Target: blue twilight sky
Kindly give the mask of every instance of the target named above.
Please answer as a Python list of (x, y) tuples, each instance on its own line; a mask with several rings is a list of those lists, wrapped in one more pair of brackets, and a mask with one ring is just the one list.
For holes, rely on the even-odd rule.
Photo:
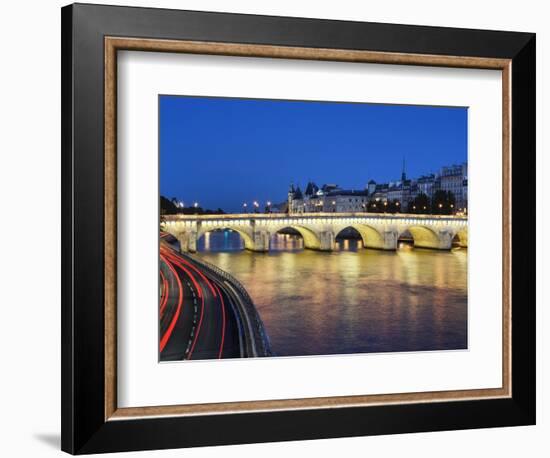
[(160, 193), (168, 198), (177, 197), (190, 206), (195, 200), (204, 208), (221, 208), (227, 212), (241, 211), (243, 202), (258, 200), (263, 207), (267, 200), (277, 203), (285, 200), (290, 183), (299, 184), (303, 191), (310, 179), (320, 186), (326, 183), (335, 183), (346, 189), (363, 189), (371, 178), (380, 183), (399, 179), (405, 157), (407, 176), (412, 178), (438, 170), (441, 166), (467, 161), (467, 108), (451, 107), (387, 105), (356, 103), (314, 102), (177, 96), (159, 96), (160, 160)]

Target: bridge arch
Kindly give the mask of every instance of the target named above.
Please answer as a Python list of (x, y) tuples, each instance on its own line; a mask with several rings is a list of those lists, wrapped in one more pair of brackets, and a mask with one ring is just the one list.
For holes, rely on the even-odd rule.
[(290, 228), (298, 232), (301, 236), (304, 242), (304, 248), (316, 250), (321, 250), (321, 242), (320, 238), (315, 231), (304, 226), (298, 225), (287, 225), (289, 226), (280, 227), (273, 231), (274, 234), (279, 232), (282, 230)]
[(197, 241), (202, 237), (208, 233), (216, 231), (224, 231), (226, 230), (235, 232), (239, 234), (244, 243), (244, 248), (250, 250), (254, 250), (254, 241), (252, 236), (246, 231), (241, 228), (237, 227), (229, 226), (226, 227), (222, 226), (217, 226), (215, 227), (201, 228), (197, 234)]
[(413, 239), (414, 246), (420, 248), (443, 249), (450, 249), (451, 245), (452, 235), (447, 232), (439, 233), (434, 229), (428, 226), (420, 225), (412, 225), (414, 226), (409, 226), (399, 235), (401, 236), (406, 232), (410, 233)]
[(460, 247), (467, 247), (468, 245), (468, 231), (467, 227), (466, 227), (457, 231), (453, 239), (453, 242), (457, 242)]
[(360, 223), (354, 223), (347, 226), (339, 227), (335, 230), (335, 238), (345, 229), (351, 228), (357, 231), (361, 237), (363, 242), (363, 246), (366, 248), (383, 249), (387, 249), (384, 235), (378, 230), (372, 226)]

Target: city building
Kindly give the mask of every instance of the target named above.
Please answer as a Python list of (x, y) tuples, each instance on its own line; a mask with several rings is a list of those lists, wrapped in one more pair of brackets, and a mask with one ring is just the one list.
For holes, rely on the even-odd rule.
[(373, 200), (381, 202), (387, 202), (388, 199), (389, 185), (388, 183), (378, 184), (372, 180), (370, 180), (374, 182), (374, 190), (370, 195), (370, 199), (368, 200)]
[(309, 182), (306, 188), (306, 192), (303, 194), (299, 186), (295, 187), (291, 184), (288, 194), (288, 208), (290, 213), (334, 212), (357, 212), (366, 211), (366, 206), (368, 202), (368, 190), (347, 190), (341, 189), (337, 184), (326, 184), (319, 188), (314, 182)]
[(454, 195), (456, 212), (467, 212), (468, 196), (467, 163), (442, 167), (439, 174), (431, 174), (423, 175), (416, 179), (407, 178), (404, 161), (400, 180), (384, 183), (377, 183), (374, 179), (369, 180), (365, 188), (357, 190), (348, 190), (340, 188), (337, 184), (326, 184), (320, 187), (312, 181), (308, 182), (304, 192), (297, 186), (291, 185), (288, 192), (288, 199), (287, 212), (292, 213), (337, 212), (365, 212), (369, 207), (369, 203), (374, 203), (373, 208), (378, 205), (382, 208), (394, 203), (403, 212), (410, 211), (411, 202), (421, 194), (425, 194), (430, 201), (437, 190), (450, 191)]
[(430, 200), (433, 196), (433, 192), (437, 189), (437, 182), (435, 174), (430, 174), (428, 175), (424, 175), (419, 177), (416, 181), (416, 185), (418, 190), (417, 195), (421, 193), (426, 195)]
[(370, 200), (377, 202), (381, 202), (383, 206), (390, 202), (398, 202), (397, 206), (401, 208), (401, 211), (407, 211), (408, 207), (408, 203), (415, 197), (413, 195), (416, 189), (414, 181), (407, 179), (405, 168), (405, 163), (404, 161), (400, 180), (394, 181), (388, 183), (378, 184), (373, 180), (368, 181), (367, 189), (369, 190)]
[(397, 202), (401, 209), (401, 211), (407, 211), (409, 202), (412, 200), (411, 193), (413, 186), (413, 181), (406, 178), (405, 163), (403, 160), (403, 165), (401, 177), (400, 181), (391, 182), (389, 183), (387, 195), (387, 200), (391, 202)]
[(439, 176), (439, 189), (445, 191), (450, 191), (453, 195), (455, 199), (455, 206), (458, 211), (463, 211), (463, 209), (467, 208), (467, 163), (442, 167)]

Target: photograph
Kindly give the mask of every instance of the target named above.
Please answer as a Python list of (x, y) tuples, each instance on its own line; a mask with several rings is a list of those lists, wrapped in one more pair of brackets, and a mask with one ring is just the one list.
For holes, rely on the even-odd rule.
[(357, 103), (347, 102), (259, 99), (161, 94), (158, 99), (159, 159), (159, 361), (265, 357), (288, 357), (403, 352), (468, 350), (468, 107)]

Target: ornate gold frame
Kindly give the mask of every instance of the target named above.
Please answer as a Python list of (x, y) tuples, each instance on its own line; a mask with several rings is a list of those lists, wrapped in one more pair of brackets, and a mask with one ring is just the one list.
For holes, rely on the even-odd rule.
[[(164, 416), (182, 416), (284, 410), (331, 408), (358, 406), (468, 400), (511, 397), (512, 390), (511, 379), (511, 174), (511, 59), (410, 54), (347, 50), (185, 41), (111, 37), (105, 37), (105, 140), (105, 189), (104, 200), (105, 222), (105, 267), (105, 421)], [(117, 187), (116, 148), (117, 54), (119, 50), (145, 51), (293, 59), (432, 66), (490, 69), (502, 70), (502, 126), (503, 238), (502, 349), (503, 386), (499, 388), (375, 395), (330, 397), (203, 404), (117, 408), (117, 397), (116, 290), (116, 265), (117, 227), (116, 223)]]

